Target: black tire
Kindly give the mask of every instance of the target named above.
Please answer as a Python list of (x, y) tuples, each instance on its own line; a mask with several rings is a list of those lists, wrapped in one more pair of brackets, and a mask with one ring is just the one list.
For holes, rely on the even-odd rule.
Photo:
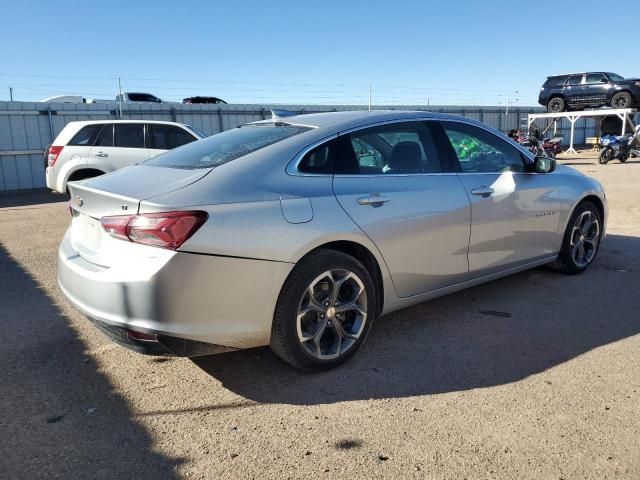
[(555, 113), (557, 113), (565, 111), (566, 107), (566, 105), (564, 99), (560, 97), (552, 97), (547, 104), (547, 108), (548, 112)]
[(630, 93), (626, 92), (619, 92), (614, 95), (611, 99), (610, 104), (612, 108), (617, 109), (627, 108), (631, 108), (632, 104), (632, 98)]
[(600, 153), (599, 158), (599, 163), (605, 165), (603, 164), (607, 164), (611, 159), (613, 151), (609, 148), (603, 148)]
[[(575, 209), (570, 218), (566, 228), (561, 249), (557, 259), (547, 266), (552, 269), (568, 275), (575, 275), (583, 272), (592, 264), (596, 257), (599, 249), (602, 232), (602, 220), (600, 212), (596, 206), (591, 201), (582, 201)], [(594, 236), (597, 241), (592, 255), (586, 264), (579, 264), (574, 257), (572, 253), (573, 244), (575, 244), (575, 239), (571, 238), (575, 235), (576, 221), (585, 214), (589, 211), (597, 220), (598, 233)]]
[[(371, 326), (378, 314), (376, 293), (373, 281), (370, 274), (360, 261), (351, 256), (341, 252), (321, 249), (311, 253), (296, 265), (285, 282), (278, 299), (273, 320), (270, 345), (275, 354), (295, 367), (306, 370), (326, 370), (338, 366), (355, 354), (365, 340)], [(357, 339), (348, 339), (347, 349), (341, 353), (342, 341), (347, 342), (347, 338), (340, 339), (336, 358), (327, 359), (315, 357), (309, 350), (316, 348), (322, 354), (322, 341), (328, 337), (333, 346), (338, 338), (336, 322), (344, 332), (350, 329), (345, 327), (348, 323), (355, 324), (355, 313), (350, 320), (345, 313), (339, 314), (329, 313), (330, 307), (324, 315), (307, 307), (308, 313), (300, 322), (307, 321), (318, 327), (323, 320), (325, 327), (316, 329), (321, 335), (311, 334), (306, 337), (317, 335), (318, 341), (316, 345), (312, 340), (305, 343), (299, 338), (298, 327), (298, 315), (304, 301), (309, 305), (308, 288), (325, 273), (334, 271), (352, 273), (362, 282), (366, 316), (360, 315), (360, 330)], [(324, 308), (329, 305), (316, 297), (316, 304)], [(346, 282), (338, 289), (338, 294), (345, 287)], [(356, 294), (356, 299), (361, 298), (362, 293)], [(330, 290), (327, 290), (326, 297), (330, 296)], [(320, 289), (319, 296), (324, 293)]]

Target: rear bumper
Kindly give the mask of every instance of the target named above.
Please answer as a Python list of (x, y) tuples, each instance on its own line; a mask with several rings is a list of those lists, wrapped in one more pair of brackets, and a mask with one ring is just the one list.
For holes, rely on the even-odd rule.
[[(109, 268), (101, 267), (89, 262), (75, 252), (68, 231), (58, 250), (58, 278), (60, 289), (70, 302), (92, 320), (99, 322), (101, 329), (129, 347), (150, 347), (149, 343), (127, 339), (127, 331), (147, 332), (158, 336), (159, 343), (173, 353), (189, 356), (197, 346), (193, 342), (234, 349), (260, 346), (269, 344), (272, 318), (279, 291), (293, 265), (288, 263), (172, 252), (147, 246), (148, 253)], [(180, 340), (191, 341), (187, 344), (180, 345)], [(142, 353), (164, 353), (150, 351)]]

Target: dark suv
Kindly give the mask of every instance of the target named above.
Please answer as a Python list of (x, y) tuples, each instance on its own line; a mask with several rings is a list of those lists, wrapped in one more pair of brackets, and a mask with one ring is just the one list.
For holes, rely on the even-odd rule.
[(633, 108), (640, 105), (640, 78), (626, 79), (619, 75), (607, 72), (578, 73), (550, 76), (542, 86), (539, 96), (539, 103), (547, 108), (549, 112), (561, 112), (567, 110), (580, 110), (586, 107), (596, 107), (610, 106), (614, 108)]

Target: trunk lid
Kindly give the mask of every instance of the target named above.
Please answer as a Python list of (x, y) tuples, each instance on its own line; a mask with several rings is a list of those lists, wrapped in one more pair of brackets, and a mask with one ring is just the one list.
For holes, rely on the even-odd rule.
[(97, 219), (109, 215), (115, 215), (136, 214), (141, 201), (183, 188), (199, 180), (208, 174), (213, 169), (201, 169), (197, 170), (155, 167), (142, 165), (134, 165), (102, 176), (79, 182), (72, 182), (68, 183), (71, 196), (71, 207), (81, 213)]
[[(140, 203), (144, 200), (183, 188), (199, 180), (208, 174), (212, 169), (190, 170), (135, 165), (106, 175), (79, 182), (72, 182), (68, 184), (71, 197), (70, 204), (73, 214), (70, 233), (72, 246), (79, 255), (95, 264), (108, 266), (112, 250), (128, 244), (112, 237), (104, 231), (99, 220), (104, 216), (125, 215), (134, 215), (138, 213)], [(145, 248), (136, 244), (135, 248)]]

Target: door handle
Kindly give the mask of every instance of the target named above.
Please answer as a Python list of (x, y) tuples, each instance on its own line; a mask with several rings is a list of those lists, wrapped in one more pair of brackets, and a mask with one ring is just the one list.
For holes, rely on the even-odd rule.
[(375, 207), (381, 206), (385, 203), (390, 201), (390, 198), (381, 195), (379, 194), (373, 193), (365, 197), (360, 198), (359, 197), (357, 201), (359, 205), (367, 206), (367, 205)]
[(471, 189), (471, 193), (474, 195), (488, 196), (494, 193), (494, 189), (490, 187), (482, 186), (482, 187)]
[(97, 152), (95, 155), (95, 156), (100, 157), (108, 157), (108, 154), (103, 152)]

